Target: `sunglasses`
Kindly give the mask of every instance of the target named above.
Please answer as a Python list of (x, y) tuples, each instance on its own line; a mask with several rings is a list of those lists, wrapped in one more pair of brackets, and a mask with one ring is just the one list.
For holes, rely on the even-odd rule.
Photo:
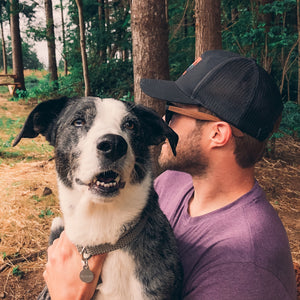
[[(224, 122), (224, 121), (217, 117), (209, 114), (197, 111), (193, 111), (175, 106), (170, 105), (166, 105), (165, 118), (166, 123), (169, 124), (174, 114), (178, 114), (193, 118), (197, 120), (207, 121), (220, 122)], [(235, 127), (231, 125), (230, 125), (232, 132), (233, 136), (237, 137), (241, 137), (245, 135), (240, 131), (240, 130)]]

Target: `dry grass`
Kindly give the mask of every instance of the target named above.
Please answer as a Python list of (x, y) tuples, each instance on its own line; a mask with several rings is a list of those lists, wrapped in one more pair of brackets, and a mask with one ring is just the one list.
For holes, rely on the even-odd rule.
[[(52, 151), (46, 144), (44, 138), (36, 138), (33, 144), (32, 140), (23, 141), (14, 149), (7, 148), (3, 156), (0, 149), (0, 196), (1, 200), (0, 213), (0, 299), (1, 293), (6, 292), (6, 299), (34, 299), (41, 290), (43, 286), (42, 272), (46, 261), (46, 254), (48, 236), (50, 224), (53, 217), (60, 214), (58, 205), (54, 161), (50, 159), (53, 155)], [(294, 261), (300, 263), (299, 217), (300, 173), (300, 159), (299, 155), (300, 142), (287, 137), (277, 142), (277, 159), (264, 158), (257, 166), (256, 171), (258, 180), (266, 191), (269, 199), (281, 218), (287, 231), (289, 238)], [(29, 104), (7, 102), (5, 98), (0, 96), (0, 115), (11, 119), (24, 118), (33, 107)], [(8, 139), (11, 133), (1, 131), (0, 136), (3, 140)], [(50, 188), (54, 193), (43, 197), (45, 187)], [(18, 274), (22, 275), (22, 271), (24, 276), (22, 280)], [(4, 156), (8, 154), (9, 158)]]
[(300, 142), (295, 140), (290, 137), (285, 137), (277, 141), (276, 159), (265, 158), (257, 165), (256, 174), (258, 180), (266, 192), (269, 200), (278, 213), (285, 227), (289, 238), (291, 250), (293, 256), (293, 260), (300, 265), (300, 218), (299, 214), (300, 210), (300, 155)]
[[(0, 184), (1, 188), (0, 193), (1, 202), (0, 211), (0, 299), (3, 292), (7, 293), (6, 299), (33, 299), (42, 288), (43, 284), (42, 273), (46, 258), (45, 254), (47, 249), (49, 229), (53, 217), (59, 215), (59, 204), (58, 206), (54, 161), (50, 159), (53, 155), (53, 151), (47, 144), (44, 138), (38, 137), (34, 142), (30, 140), (24, 140), (15, 148), (0, 149)], [(0, 97), (0, 117), (15, 119), (26, 116), (33, 106), (18, 103), (7, 102), (4, 97)], [(1, 130), (0, 137), (4, 141), (10, 137), (6, 130)], [(52, 194), (43, 197), (45, 187), (52, 189)], [(16, 275), (24, 273), (23, 279)], [(4, 159), (6, 154), (8, 158)]]
[(44, 70), (24, 70), (24, 77), (31, 76), (33, 76), (31, 75), (38, 77), (36, 78), (41, 78), (45, 77), (48, 73), (48, 71)]

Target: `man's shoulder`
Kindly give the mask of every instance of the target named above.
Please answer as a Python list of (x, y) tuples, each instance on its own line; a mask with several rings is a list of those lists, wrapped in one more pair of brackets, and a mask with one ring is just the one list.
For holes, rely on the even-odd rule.
[(155, 179), (154, 184), (156, 190), (167, 189), (176, 187), (183, 190), (184, 186), (192, 186), (192, 178), (190, 174), (182, 172), (177, 171), (167, 170), (161, 174)]

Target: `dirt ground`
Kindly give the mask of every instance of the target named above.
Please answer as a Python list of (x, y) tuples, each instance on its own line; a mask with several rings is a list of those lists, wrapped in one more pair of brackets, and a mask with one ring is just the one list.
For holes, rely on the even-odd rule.
[[(34, 299), (42, 289), (44, 284), (42, 274), (46, 260), (46, 252), (49, 229), (52, 219), (60, 214), (58, 204), (53, 155), (52, 149), (48, 150), (47, 145), (43, 138), (36, 138), (33, 145), (44, 151), (37, 153), (33, 150), (22, 151), (23, 143), (16, 147), (21, 150), (15, 154), (8, 154), (0, 149), (0, 197), (1, 201), (0, 210), (0, 299)], [(264, 157), (256, 169), (258, 182), (264, 187), (270, 202), (278, 213), (286, 229), (289, 238), (293, 259), (296, 265), (300, 265), (300, 236), (299, 232), (300, 226), (299, 214), (300, 176), (300, 141), (289, 137), (284, 137), (276, 142), (276, 158), (274, 159)], [(5, 116), (13, 119), (26, 116), (33, 106), (22, 102), (10, 102), (6, 100), (7, 95), (0, 96), (0, 117)], [(25, 145), (31, 145), (32, 141), (28, 141)]]

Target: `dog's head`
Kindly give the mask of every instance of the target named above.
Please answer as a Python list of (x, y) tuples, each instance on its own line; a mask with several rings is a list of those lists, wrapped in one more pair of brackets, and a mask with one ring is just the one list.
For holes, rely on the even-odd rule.
[(97, 199), (105, 199), (104, 202), (109, 202), (111, 198), (119, 194), (126, 185), (133, 185), (141, 182), (149, 173), (150, 166), (149, 151), (149, 146), (161, 144), (167, 137), (172, 148), (174, 155), (178, 139), (176, 133), (153, 111), (145, 107), (113, 99), (101, 99), (92, 97), (71, 99), (64, 98), (42, 102), (29, 115), (21, 131), (15, 140), (14, 147), (23, 138), (34, 138), (40, 134), (44, 135), (51, 145), (55, 147), (56, 165), (59, 180), (68, 188), (77, 189), (84, 189), (90, 193)]

